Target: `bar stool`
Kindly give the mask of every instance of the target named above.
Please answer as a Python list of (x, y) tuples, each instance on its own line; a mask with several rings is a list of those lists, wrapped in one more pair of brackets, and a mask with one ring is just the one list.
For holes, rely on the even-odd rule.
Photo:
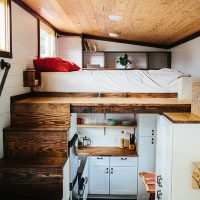
[(146, 192), (149, 193), (150, 193), (150, 195), (149, 200), (155, 200), (155, 173), (149, 172), (139, 172), (140, 177), (141, 177), (146, 189)]

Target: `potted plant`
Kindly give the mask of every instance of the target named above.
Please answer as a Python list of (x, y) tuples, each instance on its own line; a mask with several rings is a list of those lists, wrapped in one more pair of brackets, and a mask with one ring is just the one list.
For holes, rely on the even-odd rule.
[(129, 64), (132, 64), (130, 60), (129, 61), (128, 56), (126, 53), (122, 58), (121, 56), (117, 62), (118, 63), (122, 64), (121, 65), (125, 67), (125, 69), (127, 69)]

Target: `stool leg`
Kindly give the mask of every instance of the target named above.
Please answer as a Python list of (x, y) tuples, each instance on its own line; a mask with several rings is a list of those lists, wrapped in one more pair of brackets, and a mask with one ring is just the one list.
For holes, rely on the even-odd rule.
[(149, 200), (155, 200), (155, 193), (150, 193), (150, 195)]

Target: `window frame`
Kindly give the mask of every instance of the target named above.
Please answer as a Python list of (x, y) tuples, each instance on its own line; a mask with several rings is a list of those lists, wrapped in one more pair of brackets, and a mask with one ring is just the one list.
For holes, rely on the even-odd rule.
[(53, 32), (54, 40), (54, 51), (53, 55), (54, 53), (55, 55), (48, 56), (48, 57), (52, 57), (56, 56), (56, 35), (56, 31), (50, 26), (43, 21), (38, 19), (38, 58), (42, 57), (41, 56), (41, 50), (40, 52), (41, 48), (40, 49), (41, 45), (41, 26), (43, 26), (46, 31), (47, 32), (51, 32), (51, 31)]
[(8, 24), (8, 34), (6, 31), (6, 37), (8, 37), (9, 45), (8, 43), (9, 47), (9, 51), (0, 50), (0, 57), (8, 58), (12, 58), (13, 57), (12, 54), (12, 13), (11, 4), (11, 0), (7, 0), (7, 10), (8, 12), (6, 18), (7, 16)]

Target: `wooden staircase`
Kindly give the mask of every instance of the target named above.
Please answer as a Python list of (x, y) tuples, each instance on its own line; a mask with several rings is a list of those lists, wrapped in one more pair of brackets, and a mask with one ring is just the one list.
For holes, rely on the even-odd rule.
[(3, 137), (4, 147), (4, 158), (0, 160), (0, 199), (5, 200), (61, 200), (63, 195), (63, 168), (67, 159), (68, 151), (67, 143), (68, 145), (67, 133), (70, 123), (70, 105), (62, 103), (58, 104), (52, 103), (37, 103), (37, 102), (29, 104), (19, 100), (17, 101), (11, 102), (11, 127), (4, 129)]

